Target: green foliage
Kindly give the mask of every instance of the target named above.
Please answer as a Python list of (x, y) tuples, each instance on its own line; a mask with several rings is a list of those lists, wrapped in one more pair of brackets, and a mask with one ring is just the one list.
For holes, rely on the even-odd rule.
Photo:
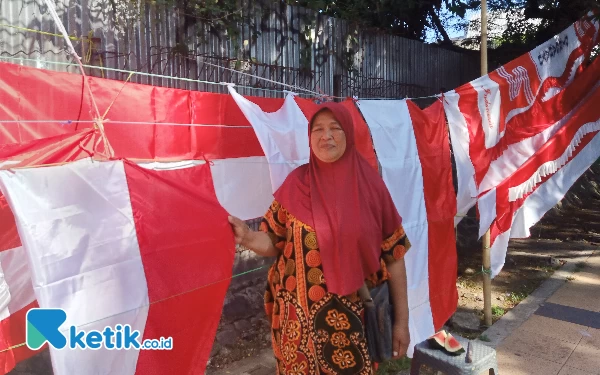
[(450, 6), (457, 12), (464, 14), (465, 9), (463, 1), (453, 0), (344, 0), (333, 1), (313, 0), (286, 0), (287, 4), (300, 6), (319, 11), (327, 15), (343, 19), (359, 27), (366, 28), (376, 28), (389, 33), (415, 39), (424, 39), (426, 27), (431, 27), (431, 16), (436, 16), (443, 4)]
[[(482, 0), (261, 0), (107, 0), (116, 19), (120, 13), (123, 27), (131, 24), (144, 13), (143, 8), (149, 4), (170, 7), (176, 11), (181, 21), (176, 34), (177, 49), (172, 53), (185, 54), (188, 43), (184, 36), (189, 27), (196, 26), (197, 35), (204, 39), (210, 33), (229, 39), (239, 59), (247, 59), (246, 52), (249, 44), (255, 43), (261, 32), (268, 30), (269, 21), (274, 15), (281, 20), (288, 5), (300, 6), (314, 10), (322, 14), (342, 19), (348, 22), (350, 33), (345, 37), (349, 38), (341, 61), (349, 72), (354, 69), (354, 57), (359, 47), (354, 34), (355, 30), (375, 29), (386, 33), (424, 41), (428, 30), (434, 30), (444, 45), (454, 46), (448, 35), (448, 29), (462, 30), (466, 24), (467, 11), (478, 11)], [(593, 9), (600, 9), (600, 0), (487, 0), (489, 13), (502, 12), (517, 15), (508, 19), (508, 27), (502, 36), (491, 41), (500, 48), (498, 55), (505, 59), (511, 59), (544, 42)], [(315, 61), (314, 42), (310, 35), (315, 19), (301, 21), (300, 30), (293, 30), (300, 35), (301, 51), (300, 62), (302, 67), (309, 69)], [(240, 40), (241, 30), (245, 30), (244, 41)], [(536, 23), (528, 22), (536, 19)]]
[(410, 369), (411, 360), (406, 357), (396, 360), (390, 360), (383, 363), (378, 367), (377, 375), (391, 375), (396, 374), (401, 371)]
[(505, 314), (505, 310), (501, 307), (497, 306), (493, 305), (495, 306), (492, 306), (492, 315), (495, 317), (500, 317), (504, 315)]
[(506, 300), (514, 305), (518, 304), (519, 303), (525, 299), (528, 295), (528, 293), (522, 292), (513, 292), (508, 295), (506, 299)]
[(561, 32), (574, 22), (584, 17), (591, 10), (600, 10), (600, 0), (503, 0), (501, 1), (491, 1), (490, 10), (495, 10), (514, 13), (519, 15), (509, 19), (506, 30), (501, 37), (499, 54), (511, 58), (530, 50)]

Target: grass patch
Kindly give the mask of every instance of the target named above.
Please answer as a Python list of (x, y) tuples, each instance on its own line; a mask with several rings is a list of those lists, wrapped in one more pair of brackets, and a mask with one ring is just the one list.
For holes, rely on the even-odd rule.
[(479, 340), (482, 341), (487, 342), (491, 342), (491, 341), (487, 335), (483, 334), (479, 336)]
[(385, 362), (380, 365), (377, 371), (377, 375), (392, 375), (404, 370), (410, 369), (411, 362), (410, 358), (405, 357), (397, 360), (390, 360)]
[(515, 305), (521, 302), (522, 301), (527, 297), (528, 293), (522, 292), (512, 292), (507, 296), (506, 300), (512, 304)]
[(569, 276), (565, 279), (568, 281), (572, 281), (575, 280), (575, 277), (571, 276)]
[(495, 317), (500, 317), (504, 315), (505, 314), (505, 310), (501, 307), (495, 305), (493, 306), (492, 307), (492, 315)]

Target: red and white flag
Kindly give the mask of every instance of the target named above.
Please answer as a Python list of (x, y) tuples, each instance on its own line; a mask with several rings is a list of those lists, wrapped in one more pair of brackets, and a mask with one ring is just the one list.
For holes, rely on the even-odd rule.
[[(19, 362), (28, 358), (37, 353), (25, 347), (25, 315), (30, 308), (39, 306), (31, 283), (32, 275), (26, 249), (22, 247), (14, 215), (4, 196), (0, 193), (0, 226), (2, 230), (0, 237), (0, 367), (0, 373), (8, 373)], [(272, 199), (271, 187), (268, 182), (269, 174), (268, 166), (262, 157), (239, 158), (214, 160), (207, 164), (203, 161), (159, 162), (138, 163), (145, 168), (159, 172), (172, 170), (195, 168), (199, 165), (210, 167), (211, 175), (210, 182), (220, 205), (233, 214), (246, 219), (257, 217), (265, 211)], [(35, 141), (16, 147), (5, 148), (3, 168), (32, 166), (80, 160), (90, 155), (79, 146), (91, 150), (99, 138), (94, 130), (83, 130), (78, 132)], [(214, 335), (206, 334), (201, 337), (202, 344), (212, 347)], [(209, 187), (204, 182), (197, 179), (191, 183), (201, 183), (193, 188), (201, 190)], [(263, 184), (257, 183), (248, 188), (247, 181), (255, 179), (267, 181)], [(193, 273), (203, 272), (204, 267), (215, 267), (209, 262), (197, 269), (193, 269)], [(204, 302), (208, 305), (223, 305), (217, 299)], [(193, 220), (200, 218), (202, 213), (198, 212)], [(51, 303), (41, 307), (51, 307), (56, 306)], [(188, 308), (193, 308), (194, 304), (189, 304)], [(180, 276), (186, 275), (185, 269)], [(143, 179), (145, 184), (149, 179)]]
[[(277, 190), (294, 169), (308, 162), (309, 158), (308, 119), (319, 109), (318, 105), (312, 101), (300, 98), (289, 92), (282, 107), (274, 112), (268, 112), (247, 98), (237, 93), (233, 87), (229, 87), (229, 91), (239, 107), (253, 128), (260, 143), (264, 154), (269, 164), (273, 192)], [(377, 169), (377, 162), (368, 128), (351, 98), (341, 102), (348, 110), (353, 120), (357, 150), (369, 163), (373, 168)]]
[[(123, 82), (91, 78), (97, 103), (102, 109), (109, 105), (122, 87), (123, 91), (112, 106), (105, 127), (117, 158), (129, 158), (145, 168), (158, 171), (191, 168), (205, 163), (203, 157), (210, 158), (211, 180), (219, 203), (229, 213), (246, 220), (262, 216), (272, 202), (272, 189), (269, 180), (269, 167), (254, 132), (231, 96), (227, 95), (161, 88), (129, 83), (123, 87)], [(82, 83), (79, 75), (30, 68), (12, 64), (0, 63), (0, 119), (9, 121), (0, 123), (0, 162), (5, 166), (28, 167), (73, 161), (89, 157), (92, 151), (103, 146), (88, 122), (81, 123), (76, 120), (89, 120), (88, 98), (81, 99), (81, 90), (72, 90)], [(4, 197), (0, 193), (0, 374), (9, 373), (17, 363), (36, 354), (25, 346), (25, 314), (32, 307), (37, 307), (38, 303), (31, 282), (32, 275), (26, 251), (21, 245), (14, 216)], [(266, 110), (273, 111), (283, 104), (283, 99), (249, 98)], [(202, 347), (213, 344), (214, 334), (198, 338)], [(60, 105), (47, 100), (49, 96), (62, 98)], [(222, 301), (204, 301), (208, 305), (222, 305)], [(23, 105), (31, 101), (44, 105)], [(202, 272), (203, 268), (197, 268), (194, 273)]]
[[(26, 251), (22, 244), (18, 233), (14, 215), (8, 204), (5, 196), (0, 191), (0, 375), (10, 372), (18, 362), (31, 357), (46, 346), (37, 351), (30, 350), (25, 344), (26, 313), (30, 309), (38, 306), (31, 280), (31, 274)], [(82, 150), (88, 147), (93, 148), (96, 137), (93, 131), (85, 130), (25, 144), (6, 145), (0, 148), (0, 161), (0, 169), (20, 167), (42, 163), (51, 163), (76, 160), (90, 156)]]
[(496, 276), (504, 265), (509, 238), (525, 238), (530, 236), (529, 229), (542, 218), (545, 213), (560, 201), (575, 182), (600, 156), (600, 110), (597, 105), (600, 101), (600, 86), (597, 86), (579, 106), (576, 112), (566, 120), (559, 130), (530, 158), (515, 172), (496, 187), (478, 199), (480, 218), (480, 237), (489, 227), (490, 231), (492, 276)]
[(457, 168), (458, 180), (458, 222), (476, 202), (478, 196), (497, 186), (512, 174), (540, 149), (577, 110), (578, 105), (598, 82), (599, 65), (597, 61), (591, 66), (587, 66), (591, 50), (598, 42), (598, 21), (586, 16), (555, 37), (526, 54), (484, 76), (445, 94), (444, 101)]
[[(456, 201), (453, 188), (448, 134), (446, 130), (442, 104), (438, 102), (423, 112), (414, 103), (403, 101), (357, 101), (358, 109), (353, 100), (349, 99), (343, 102), (350, 112), (354, 121), (355, 136), (357, 149), (373, 167), (377, 169), (377, 160), (381, 163), (383, 178), (403, 219), (403, 225), (413, 246), (406, 256), (410, 315), (409, 325), (412, 339), (408, 354), (412, 356), (414, 345), (428, 338), (449, 319), (457, 308), (456, 271), (457, 263), (453, 221), (456, 210)], [(307, 162), (309, 152), (308, 119), (319, 107), (315, 104), (288, 94), (285, 106), (279, 111), (270, 114), (240, 95), (230, 86), (230, 92), (254, 129), (269, 163), (274, 191), (294, 168)]]
[[(140, 333), (140, 339), (172, 338), (172, 350), (111, 350), (106, 348), (65, 350), (51, 349), (54, 374), (115, 373), (125, 374), (170, 373), (203, 373), (213, 344), (207, 337), (214, 337), (220, 319), (222, 306), (231, 275), (235, 249), (233, 235), (227, 219), (228, 214), (218, 201), (214, 188), (209, 164), (152, 170), (127, 161), (93, 161), (86, 159), (58, 166), (0, 171), (0, 184), (15, 215), (21, 240), (25, 246), (35, 295), (40, 306), (65, 309), (67, 320), (61, 327), (64, 335), (69, 338), (69, 327), (74, 326), (83, 331), (96, 330), (128, 324)], [(19, 280), (9, 273), (7, 281), (14, 285)], [(14, 304), (26, 294), (20, 294)]]
[(443, 326), (456, 310), (458, 301), (456, 282), (457, 254), (453, 221), (456, 213), (456, 200), (453, 187), (449, 143), (442, 104), (438, 101), (424, 111), (409, 101), (383, 100), (359, 100), (357, 104), (369, 127), (381, 169), (382, 177), (403, 220), (403, 226), (412, 245), (405, 258), (406, 262), (410, 316), (409, 327), (411, 335), (410, 357), (415, 346), (432, 335)]

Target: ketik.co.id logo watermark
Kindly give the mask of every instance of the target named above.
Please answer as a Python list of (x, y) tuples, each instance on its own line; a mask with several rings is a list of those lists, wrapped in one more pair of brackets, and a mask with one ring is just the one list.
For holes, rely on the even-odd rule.
[(136, 330), (132, 330), (128, 324), (105, 327), (103, 331), (93, 330), (88, 331), (78, 330), (76, 326), (70, 326), (67, 338), (59, 329), (66, 320), (67, 316), (63, 309), (49, 309), (35, 308), (28, 310), (26, 318), (27, 322), (26, 329), (26, 345), (33, 350), (39, 349), (47, 342), (56, 349), (62, 349), (68, 346), (71, 349), (98, 349), (103, 348), (119, 350), (137, 349), (142, 350), (170, 350), (174, 347), (172, 337), (156, 339), (147, 339), (142, 342), (141, 333)]

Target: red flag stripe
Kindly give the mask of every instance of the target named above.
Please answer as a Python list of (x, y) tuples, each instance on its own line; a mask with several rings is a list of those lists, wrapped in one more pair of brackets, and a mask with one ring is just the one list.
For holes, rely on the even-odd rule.
[(600, 74), (600, 61), (596, 61), (570, 85), (560, 93), (549, 100), (544, 102), (539, 96), (530, 109), (514, 117), (506, 124), (507, 132), (493, 148), (486, 148), (482, 120), (478, 107), (479, 98), (477, 92), (473, 86), (465, 86), (460, 92), (459, 109), (467, 121), (469, 136), (469, 155), (475, 169), (475, 179), (478, 186), (482, 183), (490, 167), (490, 163), (500, 157), (511, 145), (538, 134), (553, 125), (559, 119), (564, 117), (575, 108), (583, 98), (594, 86), (598, 80), (593, 78)]
[(422, 166), (425, 206), (427, 212), (428, 242), (429, 295), (434, 326), (436, 331), (440, 329), (456, 310), (458, 302), (458, 295), (456, 285), (456, 273), (457, 263), (456, 244), (454, 228), (454, 217), (456, 213), (456, 201), (452, 179), (452, 169), (450, 155), (449, 140), (442, 103), (438, 101), (423, 111), (413, 103), (409, 101), (407, 103), (414, 130), (420, 162)]
[(220, 318), (223, 300), (229, 284), (235, 250), (233, 235), (227, 220), (228, 213), (218, 203), (214, 189), (209, 165), (205, 164), (190, 168), (158, 171), (147, 170), (127, 161), (125, 168), (142, 261), (147, 281), (150, 306), (143, 339), (155, 339), (173, 337), (173, 351), (141, 351), (135, 372), (143, 374), (186, 373), (203, 373), (212, 347), (212, 340), (208, 339), (214, 337)]
[[(23, 308), (13, 313), (7, 318), (0, 320), (0, 351), (0, 373), (5, 374), (11, 371), (19, 362), (29, 358), (47, 348), (47, 344), (36, 351), (32, 351), (25, 345), (20, 345), (26, 342), (26, 333), (25, 329), (26, 323), (26, 314), (29, 309), (39, 307), (36, 300)], [(15, 346), (19, 347), (8, 350), (7, 349)]]

